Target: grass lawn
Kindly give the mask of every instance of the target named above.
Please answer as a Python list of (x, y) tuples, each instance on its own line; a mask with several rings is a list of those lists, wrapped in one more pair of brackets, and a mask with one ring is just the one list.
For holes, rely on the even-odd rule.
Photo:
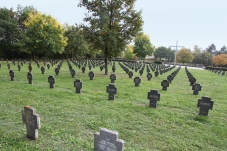
[[(115, 82), (118, 88), (118, 92), (114, 101), (109, 101), (106, 87), (110, 82), (109, 76), (112, 73), (111, 66), (109, 66), (109, 75), (104, 75), (104, 69), (101, 73), (99, 67), (93, 68), (95, 75), (94, 80), (89, 80), (88, 73), (88, 67), (83, 74), (80, 69), (70, 62), (73, 67), (76, 71), (76, 77), (72, 78), (69, 71), (67, 62), (65, 60), (58, 76), (55, 75), (54, 70), (57, 66), (57, 64), (52, 67), (43, 74), (33, 61), (32, 63), (34, 80), (32, 85), (28, 84), (27, 76), (28, 68), (28, 63), (25, 64), (20, 71), (10, 62), (11, 66), (15, 74), (15, 81), (10, 81), (9, 72), (6, 62), (1, 62), (2, 66), (0, 71), (0, 150), (6, 151), (45, 150), (77, 150), (90, 151), (94, 150), (94, 133), (99, 131), (100, 128), (105, 128), (119, 132), (119, 138), (125, 140), (125, 151), (139, 151), (162, 150), (170, 151), (195, 150), (212, 150), (221, 151), (227, 150), (227, 76), (223, 76), (204, 70), (198, 70), (188, 69), (202, 86), (202, 90), (198, 95), (194, 95), (189, 82), (184, 67), (180, 70), (166, 91), (162, 91), (161, 81), (178, 68), (176, 68), (157, 77), (153, 77), (149, 82), (146, 77), (146, 67), (141, 79), (141, 83), (139, 87), (134, 87), (133, 78), (139, 76), (139, 72), (134, 71), (134, 75), (132, 79), (121, 69), (118, 63), (116, 63), (116, 73), (117, 79)], [(26, 126), (22, 123), (21, 110), (27, 105), (34, 107), (40, 116), (41, 122), (41, 126), (38, 140), (34, 141), (26, 139)], [(197, 108), (197, 101), (204, 96), (210, 97), (214, 102), (213, 110), (210, 109), (208, 117), (198, 116), (199, 108)], [(153, 89), (158, 90), (161, 96), (156, 109), (148, 107), (149, 101), (146, 94)], [(74, 79), (81, 79), (83, 83), (82, 94), (75, 94)], [(56, 84), (54, 89), (49, 89), (48, 78), (49, 75), (54, 75), (56, 79)]]

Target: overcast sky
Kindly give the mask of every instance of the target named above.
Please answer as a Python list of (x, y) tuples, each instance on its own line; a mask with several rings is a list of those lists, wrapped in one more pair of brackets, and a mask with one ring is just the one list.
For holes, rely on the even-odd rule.
[[(194, 45), (197, 45), (203, 49), (206, 49), (210, 44), (214, 43), (218, 51), (223, 45), (227, 45), (227, 0), (137, 0), (135, 7), (136, 10), (142, 10), (142, 15), (144, 22), (143, 29), (144, 33), (149, 35), (151, 43), (156, 47), (163, 46), (167, 47), (176, 45), (176, 41), (178, 40), (178, 45), (183, 46), (192, 50), (194, 49)], [(0, 7), (13, 8), (15, 11), (18, 4), (24, 7), (32, 5), (34, 7), (39, 11), (50, 15), (57, 19), (62, 24), (67, 23), (70, 25), (74, 25), (76, 23), (83, 23), (83, 19), (85, 11), (85, 9), (77, 7), (79, 0), (0, 0)]]

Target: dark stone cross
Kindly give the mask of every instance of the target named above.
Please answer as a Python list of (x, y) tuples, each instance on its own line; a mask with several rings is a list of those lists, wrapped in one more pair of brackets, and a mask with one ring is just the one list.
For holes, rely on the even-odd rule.
[(59, 68), (55, 68), (55, 74), (58, 75), (59, 73)]
[(19, 64), (16, 66), (18, 67), (18, 71), (22, 70), (21, 69), (21, 65)]
[(111, 74), (110, 77), (111, 83), (114, 83), (116, 79), (116, 75), (115, 74)]
[(70, 71), (71, 73), (72, 78), (74, 78), (76, 74), (76, 71), (73, 69)]
[(199, 85), (201, 84), (195, 83), (196, 84), (192, 85), (193, 94), (196, 95), (198, 95), (199, 91), (201, 91), (202, 86)]
[(173, 79), (173, 77), (174, 76), (171, 75), (167, 76), (167, 79), (169, 83), (171, 83)]
[(160, 95), (158, 91), (156, 90), (150, 90), (152, 91), (148, 92), (147, 100), (148, 98), (150, 100), (149, 107), (157, 108), (155, 107), (157, 107), (156, 103), (157, 105), (157, 101), (160, 101)]
[(115, 72), (116, 71), (116, 67), (114, 66), (112, 66), (112, 72)]
[(90, 80), (93, 80), (95, 75), (93, 71), (90, 71), (88, 75), (90, 78)]
[(15, 71), (11, 70), (9, 72), (10, 78), (11, 76), (11, 81), (14, 81), (14, 72)]
[(81, 93), (81, 89), (83, 84), (80, 79), (76, 79), (74, 82), (74, 86), (76, 89), (76, 93), (80, 93), (79, 94)]
[(107, 88), (107, 93), (109, 94), (108, 97), (109, 100), (115, 100), (115, 94), (117, 94), (117, 86), (116, 88), (115, 84), (112, 84), (112, 83), (108, 85)]
[(28, 72), (27, 75), (27, 77), (29, 84), (32, 84), (33, 76), (34, 75), (30, 72)]
[(143, 70), (142, 69), (139, 71), (140, 75), (144, 74), (143, 73)]
[(104, 70), (103, 69), (103, 66), (100, 66), (100, 71)]
[(32, 66), (30, 64), (28, 67), (29, 72), (33, 71), (32, 70)]
[(141, 81), (140, 77), (135, 77), (134, 80), (135, 86), (140, 86), (138, 85), (142, 82)]
[(192, 77), (190, 79), (189, 77), (190, 86), (194, 85), (196, 81), (196, 78)]
[(202, 99), (198, 99), (197, 107), (200, 107), (199, 115), (207, 116), (210, 108), (212, 111), (213, 108), (213, 104), (214, 102), (210, 99), (212, 98), (206, 97), (202, 97)]
[(132, 78), (133, 74), (132, 70), (131, 72), (130, 70), (128, 73), (129, 78)]
[(38, 128), (39, 130), (41, 126), (40, 125), (40, 117), (37, 113), (36, 115), (36, 109), (29, 106), (26, 106), (25, 106), (23, 111), (22, 109), (22, 117), (23, 123), (27, 124), (26, 125), (27, 133), (27, 138), (34, 140), (37, 140), (38, 138)]
[(169, 87), (169, 82), (166, 80), (164, 80), (161, 82), (162, 90), (167, 90), (167, 87)]
[(55, 84), (55, 77), (51, 75), (49, 75), (48, 79), (49, 85), (50, 83), (50, 88), (54, 88)]
[(81, 69), (83, 74), (85, 71), (85, 67), (82, 67)]
[(48, 71), (50, 68), (50, 64), (47, 64)]
[(44, 74), (45, 70), (45, 67), (42, 66), (41, 69), (42, 74)]
[(118, 132), (110, 130), (103, 128), (102, 129), (101, 127), (100, 132), (96, 132), (94, 135), (94, 150), (97, 151), (123, 151), (124, 149), (124, 140), (120, 139), (118, 139)]
[(40, 68), (40, 64), (38, 63), (37, 62), (37, 67)]
[(152, 79), (152, 75), (149, 71), (149, 73), (147, 73), (147, 79), (150, 81)]
[(9, 63), (7, 64), (8, 70), (10, 70), (10, 64)]
[(159, 73), (158, 71), (155, 71), (155, 77), (158, 77)]

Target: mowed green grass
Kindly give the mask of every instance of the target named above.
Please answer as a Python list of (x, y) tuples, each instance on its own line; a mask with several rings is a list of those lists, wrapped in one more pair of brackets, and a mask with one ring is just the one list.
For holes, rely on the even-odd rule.
[[(139, 151), (162, 150), (170, 151), (195, 150), (217, 150), (215, 151), (227, 150), (227, 76), (223, 76), (204, 70), (198, 70), (188, 69), (202, 86), (202, 90), (198, 95), (194, 95), (189, 82), (184, 68), (181, 69), (170, 85), (166, 92), (161, 89), (161, 81), (178, 68), (176, 68), (158, 77), (154, 77), (149, 82), (146, 77), (146, 72), (140, 77), (142, 81), (139, 87), (135, 87), (133, 82), (116, 62), (116, 72), (117, 79), (115, 82), (118, 88), (118, 92), (114, 101), (109, 101), (106, 87), (110, 82), (109, 76), (112, 72), (110, 65), (108, 76), (104, 74), (104, 70), (101, 72), (98, 67), (94, 68), (95, 77), (93, 81), (89, 80), (87, 67), (84, 74), (71, 62), (73, 67), (77, 73), (75, 78), (72, 78), (69, 71), (67, 62), (65, 60), (58, 76), (53, 72), (57, 64), (42, 74), (34, 62), (32, 63), (34, 80), (32, 85), (28, 84), (26, 76), (28, 71), (28, 63), (25, 64), (20, 71), (10, 61), (11, 67), (15, 73), (15, 81), (10, 81), (9, 73), (6, 62), (2, 63), (2, 67), (0, 71), (0, 150), (8, 151), (11, 150), (58, 150), (62, 151), (69, 150), (77, 150), (90, 151), (94, 150), (94, 133), (99, 131), (100, 128), (105, 128), (119, 132), (119, 138), (125, 140), (125, 151)], [(33, 141), (26, 139), (26, 126), (22, 123), (21, 110), (27, 105), (34, 107), (41, 118), (41, 126), (38, 140)], [(197, 107), (197, 100), (203, 96), (211, 97), (214, 102), (213, 110), (210, 110), (207, 117), (198, 116), (199, 110)], [(161, 97), (156, 109), (148, 107), (149, 101), (146, 94), (153, 89), (159, 90)], [(74, 81), (77, 78), (83, 80), (82, 94), (75, 94)], [(49, 89), (48, 79), (48, 75), (55, 75), (56, 84), (54, 89)], [(134, 76), (139, 76), (139, 72), (134, 72)]]

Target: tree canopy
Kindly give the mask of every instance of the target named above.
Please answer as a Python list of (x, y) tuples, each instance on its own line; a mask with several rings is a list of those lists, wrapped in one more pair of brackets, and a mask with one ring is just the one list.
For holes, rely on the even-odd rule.
[(124, 58), (127, 59), (134, 59), (135, 55), (133, 52), (134, 50), (134, 46), (132, 45), (128, 45), (124, 54)]
[(141, 33), (137, 36), (136, 36), (135, 40), (134, 53), (135, 53), (137, 57), (141, 58), (145, 58), (148, 55), (152, 55), (153, 51), (154, 51), (154, 47), (153, 46), (150, 42), (150, 40), (149, 36), (143, 33)]
[(86, 8), (88, 12), (85, 17), (83, 21), (90, 23), (83, 26), (83, 30), (87, 33), (86, 37), (96, 50), (101, 50), (105, 58), (105, 74), (108, 74), (108, 68), (107, 63), (109, 58), (115, 57), (119, 55), (131, 41), (142, 29), (143, 22), (141, 16), (141, 11), (137, 12), (134, 8), (135, 0), (91, 0), (93, 1), (85, 0), (81, 0), (78, 6)]
[(223, 54), (215, 56), (212, 58), (214, 64), (218, 66), (223, 65), (227, 65), (227, 54)]
[(186, 48), (182, 48), (177, 54), (176, 57), (176, 61), (180, 63), (191, 63), (193, 61), (194, 57), (190, 51), (190, 50)]
[(154, 55), (155, 58), (159, 58), (161, 61), (161, 58), (165, 59), (169, 61), (174, 61), (175, 57), (173, 49), (172, 51), (171, 48), (167, 48), (162, 46), (160, 47), (159, 47), (155, 50)]
[(64, 48), (67, 44), (66, 40), (68, 39), (64, 36), (64, 28), (58, 22), (58, 21), (49, 15), (47, 15), (39, 13), (29, 13), (28, 18), (24, 23), (27, 29), (26, 30), (22, 35), (22, 39), (20, 43), (21, 47), (25, 51), (29, 53), (37, 54), (42, 54), (45, 56), (51, 55), (53, 53), (62, 53), (64, 50)]

